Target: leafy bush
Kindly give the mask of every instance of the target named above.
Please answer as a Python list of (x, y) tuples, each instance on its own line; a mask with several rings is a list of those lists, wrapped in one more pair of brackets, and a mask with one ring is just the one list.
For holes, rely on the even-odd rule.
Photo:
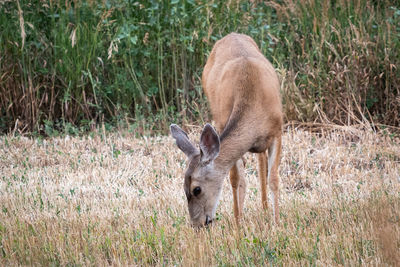
[(111, 1), (35, 1), (22, 0), (0, 2), (0, 93), (1, 131), (20, 130), (32, 130), (45, 133), (50, 120), (61, 127), (67, 124), (87, 128), (99, 122), (132, 121), (141, 129), (164, 130), (172, 120), (186, 122), (210, 120), (200, 83), (202, 68), (215, 41), (232, 31), (246, 33), (254, 38), (265, 55), (277, 68), (282, 80), (282, 96), (287, 120), (316, 121), (341, 123), (376, 122), (394, 125), (400, 125), (400, 77), (399, 72), (400, 52), (400, 10), (395, 1), (340, 0), (336, 1), (269, 1), (261, 3), (242, 1), (196, 1), (192, 0), (146, 1), (115, 0)]

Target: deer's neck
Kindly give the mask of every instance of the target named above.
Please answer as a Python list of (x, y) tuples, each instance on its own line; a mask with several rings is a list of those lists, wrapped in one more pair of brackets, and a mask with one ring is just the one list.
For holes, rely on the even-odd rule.
[(250, 149), (252, 140), (251, 133), (251, 129), (249, 133), (245, 131), (246, 127), (238, 121), (233, 123), (236, 125), (230, 125), (228, 121), (228, 123), (220, 138), (220, 152), (218, 156), (215, 161), (216, 167), (222, 171), (222, 172), (227, 173), (238, 160)]

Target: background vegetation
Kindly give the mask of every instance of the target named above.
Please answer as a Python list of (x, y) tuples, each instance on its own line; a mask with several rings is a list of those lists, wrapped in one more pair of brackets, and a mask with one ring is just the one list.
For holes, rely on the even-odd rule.
[(0, 132), (33, 131), (52, 135), (61, 129), (70, 132), (93, 128), (98, 123), (127, 123), (139, 131), (163, 131), (172, 120), (187, 123), (208, 120), (206, 103), (200, 85), (202, 68), (215, 41), (232, 31), (246, 33), (255, 39), (261, 50), (277, 69), (281, 77), (283, 102), (287, 120), (329, 122), (342, 124), (365, 123), (378, 123), (400, 126), (400, 8), (397, 1), (340, 0), (332, 1), (302, 0), (250, 1), (197, 1), (193, 0), (151, 1), (113, 0), (106, 1), (24, 0), (15, 1), (1, 0), (0, 8)]

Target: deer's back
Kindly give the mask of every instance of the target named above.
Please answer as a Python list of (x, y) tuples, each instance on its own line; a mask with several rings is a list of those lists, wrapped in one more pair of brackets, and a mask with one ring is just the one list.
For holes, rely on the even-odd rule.
[(272, 65), (261, 53), (253, 39), (245, 35), (232, 33), (217, 42), (213, 48), (203, 72), (202, 81), (203, 87), (209, 102), (213, 118), (216, 123), (218, 131), (222, 132), (229, 120), (246, 121), (252, 128), (255, 135), (260, 135), (262, 131), (268, 131), (271, 135), (275, 129), (281, 129), (282, 119), (281, 103), (279, 93), (279, 80)]

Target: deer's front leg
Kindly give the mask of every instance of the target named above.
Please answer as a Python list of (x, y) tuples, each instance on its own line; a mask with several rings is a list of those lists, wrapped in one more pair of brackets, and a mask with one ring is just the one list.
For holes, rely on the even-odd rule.
[(243, 212), (243, 208), (246, 190), (246, 185), (243, 168), (244, 166), (242, 159), (239, 159), (231, 169), (230, 172), (230, 180), (232, 187), (233, 198), (233, 202), (234, 214), (236, 222), (239, 224), (239, 220), (242, 216)]

